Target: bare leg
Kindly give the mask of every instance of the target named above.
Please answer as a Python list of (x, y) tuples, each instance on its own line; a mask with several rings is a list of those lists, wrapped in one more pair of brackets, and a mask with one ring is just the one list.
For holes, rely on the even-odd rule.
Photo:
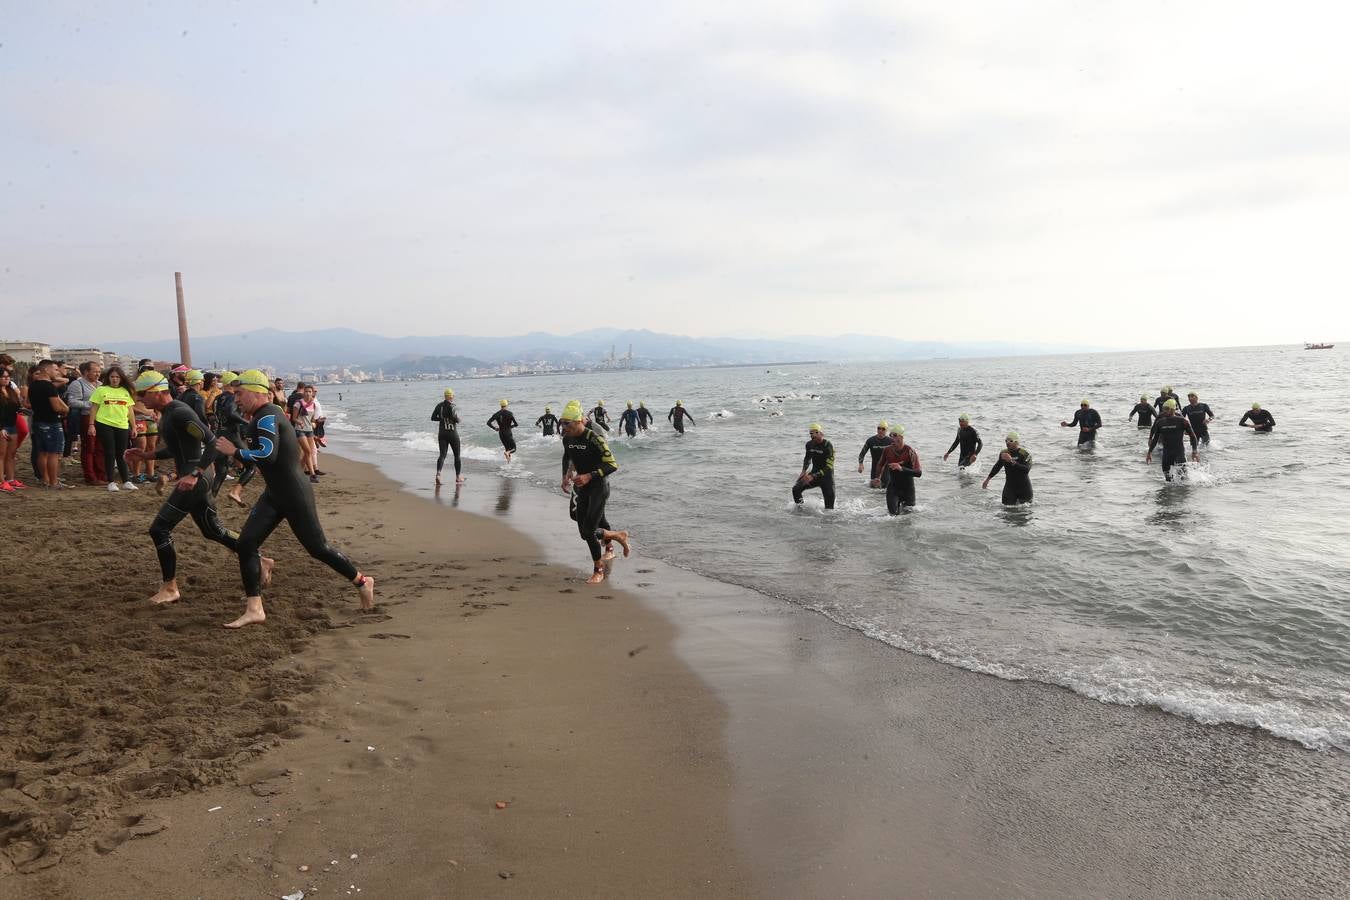
[(164, 582), (159, 590), (149, 598), (149, 602), (156, 604), (169, 604), (178, 601), (181, 595), (175, 579)]
[(261, 583), (263, 587), (269, 586), (271, 582), (273, 573), (275, 566), (275, 562), (272, 558), (261, 557), (262, 578)]
[(230, 623), (226, 623), (224, 627), (232, 629), (238, 629), (248, 625), (262, 623), (266, 619), (261, 596), (245, 598), (246, 607), (243, 615)]
[(591, 576), (587, 579), (586, 583), (589, 584), (594, 585), (602, 583), (606, 578), (606, 573), (603, 567), (597, 564)]
[(374, 602), (375, 580), (370, 577), (359, 574), (353, 583), (357, 585), (360, 595), (360, 608), (364, 610), (369, 610), (374, 608)]
[(612, 549), (608, 549), (609, 542), (617, 542), (623, 547), (623, 556), (626, 558), (630, 556), (631, 551), (628, 532), (624, 531), (604, 531), (602, 536), (607, 546), (607, 553), (606, 558), (613, 558)]

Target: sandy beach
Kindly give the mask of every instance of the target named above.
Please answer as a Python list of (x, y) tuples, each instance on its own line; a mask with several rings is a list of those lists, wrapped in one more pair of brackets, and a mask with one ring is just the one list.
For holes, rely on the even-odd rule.
[[(145, 528), (159, 500), (154, 495), (28, 494), (3, 507), (24, 551), (5, 571), (0, 730), (0, 897), (420, 897), (504, 895), (528, 897), (1340, 896), (1350, 881), (1350, 768), (1343, 753), (1317, 753), (1248, 729), (1204, 726), (1153, 710), (1104, 705), (1046, 685), (1004, 682), (900, 652), (794, 606), (638, 556), (598, 591), (583, 586), (582, 549), (561, 507), (537, 491), (478, 478), (426, 501), (370, 467), (327, 455), (319, 498), (330, 537), (379, 580), (381, 603), (373, 614), (358, 614), (352, 590), (306, 557), (283, 527), (267, 546), (280, 563), (266, 626), (231, 635), (219, 627), (240, 605), (235, 561), (183, 525), (177, 543), (190, 590), (175, 608), (147, 608), (157, 575)], [(96, 522), (87, 534), (37, 531), (40, 523)], [(244, 510), (221, 510), (236, 527)]]

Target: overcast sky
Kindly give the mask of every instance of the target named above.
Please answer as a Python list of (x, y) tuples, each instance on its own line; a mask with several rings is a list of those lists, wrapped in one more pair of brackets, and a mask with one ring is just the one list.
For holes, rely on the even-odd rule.
[(173, 271), (184, 271), (193, 333), (342, 325), (383, 334), (569, 332), (608, 324), (704, 336), (868, 333), (936, 340), (1004, 339), (1104, 346), (1194, 346), (1350, 338), (1346, 237), (1350, 205), (1350, 57), (1344, 4), (1198, 2), (874, 3), (636, 2), (80, 3), (0, 1), (0, 337), (114, 344), (118, 338), (173, 336)]

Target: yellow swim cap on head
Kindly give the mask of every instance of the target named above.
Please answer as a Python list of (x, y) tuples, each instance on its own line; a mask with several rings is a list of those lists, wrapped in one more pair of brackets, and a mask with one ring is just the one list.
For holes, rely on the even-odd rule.
[(597, 403), (598, 408), (599, 407), (603, 407), (605, 405), (603, 400), (599, 400)]
[(903, 425), (897, 425), (890, 427), (890, 434), (896, 436), (903, 436), (905, 433), (905, 429)]
[(1163, 404), (1163, 408), (1167, 410), (1174, 410), (1177, 408), (1177, 404), (1175, 400), (1169, 399)]
[(964, 422), (969, 423), (970, 419), (969, 414), (962, 413), (959, 417), (958, 422)]
[(677, 400), (676, 402), (675, 400), (675, 406), (679, 407), (683, 405), (681, 400)]
[(1258, 403), (1253, 403), (1251, 407), (1254, 410), (1260, 410), (1262, 406)]
[(1140, 396), (1140, 400), (1145, 402), (1149, 399), (1147, 394), (1143, 394)]
[(453, 399), (454, 395), (454, 390), (448, 388), (444, 390), (444, 397), (448, 399)]
[(877, 427), (880, 429), (886, 429), (890, 427), (887, 421), (883, 419), (878, 423)]
[(185, 377), (185, 383), (188, 385), (196, 384), (204, 382), (204, 376), (202, 372), (194, 369), (188, 372)]
[(1163, 388), (1164, 393), (1172, 393), (1174, 388), (1170, 385), (1168, 385)]
[(1080, 400), (1080, 406), (1090, 406), (1090, 401), (1085, 398)]
[(231, 371), (226, 371), (221, 374), (220, 378), (221, 384), (227, 386), (234, 383), (238, 380), (238, 375)]
[(809, 427), (809, 432), (813, 433), (818, 432), (823, 434), (823, 430), (822, 426), (818, 423), (812, 423)]
[(545, 413), (551, 413), (551, 407), (546, 405), (545, 409)]
[(144, 393), (169, 390), (168, 380), (160, 373), (154, 370), (149, 370), (138, 375), (133, 384), (135, 391), (139, 393)]
[(1011, 431), (1007, 433), (1006, 440), (1010, 442), (1020, 442), (1020, 437), (1017, 431)]
[(508, 407), (509, 403), (508, 399), (500, 399), (500, 407), (504, 408)]
[(633, 405), (632, 401), (628, 401), (626, 405), (628, 410), (629, 409), (633, 409)]
[(238, 376), (237, 385), (245, 390), (258, 393), (269, 393), (271, 388), (267, 376), (258, 370), (247, 370)]
[(645, 408), (645, 402), (641, 401), (639, 401), (639, 407)]
[(1198, 399), (1198, 393), (1193, 391), (1188, 393), (1188, 398), (1191, 398)]
[(579, 400), (571, 400), (565, 406), (562, 414), (559, 418), (563, 421), (584, 421), (585, 415)]

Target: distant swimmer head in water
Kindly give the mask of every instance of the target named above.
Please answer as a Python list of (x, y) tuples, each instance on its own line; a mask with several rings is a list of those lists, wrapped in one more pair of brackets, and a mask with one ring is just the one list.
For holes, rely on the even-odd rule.
[(545, 413), (547, 414), (551, 414), (551, 407), (546, 405), (545, 409)]
[(506, 399), (500, 399), (500, 408), (507, 408), (509, 405), (509, 401)]
[(1188, 399), (1194, 403), (1199, 400), (1199, 396), (1197, 392), (1192, 391), (1187, 394)]
[(604, 407), (605, 404), (603, 400), (598, 400), (597, 402), (597, 406), (600, 407)]
[(640, 400), (638, 404), (639, 408), (645, 408), (645, 402), (641, 401)]
[(444, 395), (445, 399), (450, 400), (454, 399), (454, 393), (453, 389), (448, 388), (444, 390)]

